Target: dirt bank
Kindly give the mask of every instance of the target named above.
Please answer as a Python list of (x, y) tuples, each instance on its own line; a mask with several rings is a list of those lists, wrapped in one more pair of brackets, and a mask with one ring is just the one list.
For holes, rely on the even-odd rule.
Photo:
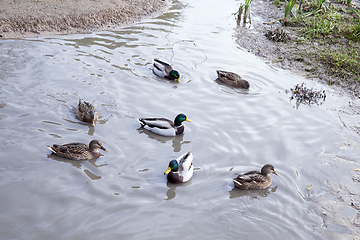
[(70, 0), (2, 0), (0, 6), (0, 35), (4, 38), (12, 38), (35, 37), (45, 35), (81, 33), (110, 29), (140, 21), (144, 17), (150, 17), (158, 13), (169, 6), (169, 2), (164, 0)]
[[(242, 21), (237, 29), (236, 37), (238, 44), (248, 51), (262, 58), (272, 66), (293, 71), (299, 74), (326, 84), (338, 86), (345, 90), (347, 93), (357, 99), (360, 97), (360, 82), (351, 71), (344, 70), (342, 75), (329, 71), (328, 65), (337, 63), (332, 59), (328, 58), (327, 52), (341, 52), (343, 48), (352, 49), (357, 52), (360, 47), (359, 41), (354, 43), (346, 37), (338, 36), (327, 36), (316, 38), (308, 38), (304, 37), (298, 27), (290, 26), (283, 27), (282, 21), (273, 21), (284, 18), (284, 6), (277, 7), (272, 0), (260, 0), (251, 2), (251, 17), (252, 23), (244, 25)], [(270, 31), (275, 30), (280, 27), (291, 39), (285, 42), (277, 42), (269, 40), (265, 35)], [(344, 5), (338, 4), (335, 0), (332, 4), (334, 9), (345, 11)], [(355, 1), (351, 8), (360, 9), (360, 2)], [(354, 62), (360, 60), (352, 58)], [(352, 18), (351, 15), (346, 17)]]

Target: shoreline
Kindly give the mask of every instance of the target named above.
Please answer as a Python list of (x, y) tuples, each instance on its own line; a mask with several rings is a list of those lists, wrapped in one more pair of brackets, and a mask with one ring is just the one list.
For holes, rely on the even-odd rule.
[[(334, 41), (332, 44), (325, 44), (322, 38), (313, 38), (306, 41), (299, 33), (296, 27), (284, 26), (279, 20), (283, 18), (283, 9), (276, 6), (272, 1), (263, 0), (259, 2), (252, 2), (251, 7), (251, 14), (254, 18), (251, 24), (247, 23), (246, 24), (240, 23), (235, 30), (235, 40), (239, 46), (258, 57), (271, 66), (289, 71), (307, 78), (335, 88), (336, 86), (337, 92), (351, 96), (352, 99), (360, 99), (360, 81), (342, 78), (333, 73), (329, 73), (325, 67), (321, 65), (325, 60), (313, 55), (314, 51), (321, 53), (325, 53), (330, 47), (333, 52), (341, 49), (341, 46), (351, 46), (350, 41), (345, 38), (341, 38), (338, 43)], [(283, 32), (291, 39), (287, 41), (275, 41), (269, 40), (265, 35), (271, 31), (273, 32), (278, 29)], [(355, 7), (360, 7), (360, 3), (356, 3)]]
[(8, 39), (31, 38), (52, 35), (89, 33), (94, 31), (98, 31), (114, 29), (135, 23), (145, 19), (153, 17), (163, 12), (170, 7), (171, 2), (167, 0), (83, 0), (79, 1), (63, 0), (59, 1), (55, 0), (3, 0), (0, 9), (0, 39)]

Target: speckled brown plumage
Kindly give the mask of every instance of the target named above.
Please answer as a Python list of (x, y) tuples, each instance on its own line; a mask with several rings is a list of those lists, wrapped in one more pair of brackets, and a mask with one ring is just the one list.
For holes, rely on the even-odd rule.
[(235, 187), (246, 190), (247, 189), (251, 189), (258, 190), (267, 188), (271, 185), (272, 181), (270, 175), (268, 174), (272, 173), (276, 175), (278, 175), (275, 171), (273, 165), (269, 164), (267, 164), (262, 167), (261, 172), (260, 172), (256, 170), (251, 171), (241, 174), (234, 179), (233, 180)]
[(90, 122), (93, 127), (98, 119), (98, 114), (95, 107), (91, 104), (81, 99), (79, 99), (79, 101), (78, 105), (76, 109), (76, 117), (80, 120), (84, 122)]
[(218, 79), (222, 82), (229, 85), (236, 87), (244, 88), (245, 89), (249, 89), (250, 85), (249, 82), (243, 79), (237, 74), (236, 73), (219, 70), (216, 70), (218, 75)]
[(100, 157), (100, 153), (98, 149), (103, 149), (101, 150), (107, 151), (98, 140), (92, 140), (89, 145), (82, 143), (79, 142), (64, 144), (63, 145), (55, 144), (52, 146), (47, 146), (49, 150), (51, 150), (53, 154), (54, 154), (61, 157), (70, 159), (75, 160), (87, 160), (96, 158)]

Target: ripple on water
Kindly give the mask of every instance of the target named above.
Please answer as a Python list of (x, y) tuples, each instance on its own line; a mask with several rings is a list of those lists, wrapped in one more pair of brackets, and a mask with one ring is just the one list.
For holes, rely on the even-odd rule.
[[(1, 128), (0, 147), (1, 179), (0, 198), (4, 211), (0, 211), (0, 231), (8, 234), (3, 238), (16, 239), (27, 237), (32, 239), (85, 238), (106, 239), (119, 238), (128, 239), (203, 238), (236, 239), (240, 236), (245, 239), (288, 239), (290, 235), (295, 239), (318, 239), (323, 220), (316, 212), (317, 206), (306, 197), (306, 189), (311, 183), (321, 189), (327, 176), (321, 162), (332, 162), (344, 133), (343, 126), (336, 115), (328, 110), (338, 99), (320, 106), (295, 108), (284, 91), (295, 84), (307, 80), (289, 73), (271, 68), (256, 57), (238, 48), (232, 36), (235, 20), (228, 14), (238, 8), (238, 3), (230, 0), (220, 2), (192, 1), (183, 0), (183, 4), (175, 0), (172, 9), (159, 17), (116, 31), (54, 37), (37, 40), (7, 40), (1, 43), (0, 54), (4, 59), (0, 67), (0, 118)], [(79, 142), (89, 143), (93, 139), (99, 139), (108, 150), (100, 158), (88, 161), (73, 161), (51, 156), (45, 145)], [(232, 179), (240, 172), (261, 168), (265, 163), (272, 163), (281, 176), (274, 176), (271, 188), (261, 191), (240, 191), (233, 186)], [(185, 135), (167, 138), (142, 130), (136, 119), (142, 117), (164, 117), (172, 119), (179, 113), (184, 113), (193, 121), (184, 123)], [(189, 150), (194, 154), (194, 176), (188, 183), (177, 185), (167, 183), (164, 173), (170, 161)], [(94, 129), (77, 120), (74, 111), (79, 98), (95, 102), (100, 118)], [(152, 73), (152, 61), (156, 57), (172, 64), (182, 75), (180, 84), (157, 77)], [(250, 90), (237, 89), (217, 81), (216, 69), (235, 72), (250, 82)]]

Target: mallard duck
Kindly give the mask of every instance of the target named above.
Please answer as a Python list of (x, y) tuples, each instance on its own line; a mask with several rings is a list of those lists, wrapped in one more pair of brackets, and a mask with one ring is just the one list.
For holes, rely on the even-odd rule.
[(94, 126), (96, 121), (98, 120), (98, 114), (95, 107), (91, 104), (81, 99), (79, 99), (79, 101), (78, 105), (76, 109), (76, 117), (80, 120), (82, 121), (91, 123), (91, 126)]
[(150, 131), (159, 135), (166, 136), (175, 136), (180, 135), (184, 133), (184, 127), (182, 124), (183, 120), (184, 121), (192, 122), (188, 119), (185, 114), (178, 114), (175, 119), (174, 122), (168, 119), (164, 118), (142, 118), (138, 119), (142, 127)]
[(250, 86), (248, 81), (247, 81), (243, 79), (237, 74), (236, 73), (219, 70), (216, 70), (218, 75), (218, 79), (224, 83), (228, 84), (229, 85), (246, 89), (249, 89)]
[(261, 172), (261, 174), (258, 170), (249, 171), (239, 175), (239, 176), (232, 180), (234, 181), (235, 187), (242, 189), (252, 189), (256, 190), (268, 188), (271, 184), (272, 182), (271, 178), (269, 174), (272, 173), (276, 175), (280, 175), (274, 171), (274, 166), (270, 164), (267, 164), (262, 167)]
[(190, 180), (193, 175), (193, 170), (194, 170), (192, 162), (193, 158), (191, 151), (188, 151), (188, 152), (179, 157), (177, 160), (171, 160), (167, 169), (164, 174), (167, 175), (167, 178), (169, 182), (176, 183), (181, 183)]
[(87, 160), (96, 158), (100, 157), (100, 153), (98, 149), (103, 149), (101, 150), (107, 151), (98, 140), (92, 140), (89, 145), (88, 145), (84, 143), (70, 143), (61, 145), (55, 144), (52, 146), (47, 146), (55, 155), (66, 158), (74, 160)]
[(157, 76), (180, 82), (180, 76), (179, 72), (173, 69), (171, 65), (160, 60), (156, 59), (154, 59), (154, 63), (153, 64), (154, 68), (153, 71)]

